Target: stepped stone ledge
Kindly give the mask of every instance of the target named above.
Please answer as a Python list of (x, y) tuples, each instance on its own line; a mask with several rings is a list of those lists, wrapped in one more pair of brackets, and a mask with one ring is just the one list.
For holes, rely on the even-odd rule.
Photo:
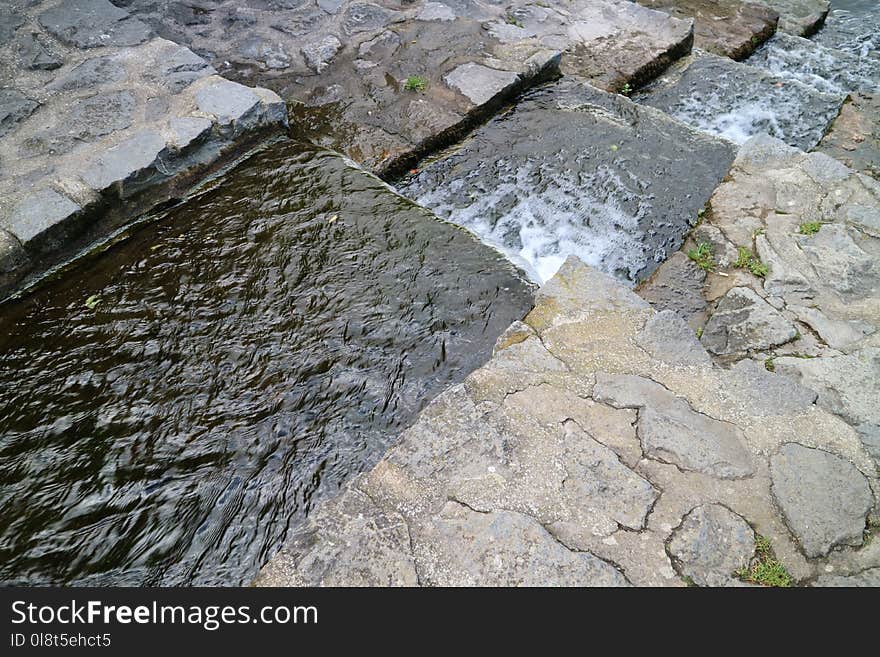
[(128, 9), (163, 35), (206, 55), (221, 73), (240, 82), (257, 82), (275, 90), (290, 103), (298, 134), (343, 153), (385, 178), (407, 171), (423, 155), (451, 142), (520, 92), (560, 73), (576, 74), (603, 89), (613, 91), (640, 86), (690, 50), (693, 40), (693, 20), (676, 18), (625, 0), (573, 0), (561, 4), (526, 1), (484, 2), (405, 0), (349, 0), (270, 3), (257, 0), (222, 0), (200, 7), (197, 17), (175, 8), (180, 5), (149, 0), (128, 0)]
[[(534, 309), (500, 338), (491, 361), (431, 403), (375, 468), (351, 481), (336, 498), (321, 505), (257, 577), (256, 585), (648, 585), (663, 586), (743, 584), (735, 574), (756, 560), (756, 533), (769, 540), (775, 554), (797, 582), (812, 583), (830, 572), (846, 577), (878, 566), (876, 554), (860, 547), (869, 514), (876, 514), (877, 468), (855, 428), (815, 403), (817, 395), (797, 382), (748, 361), (729, 369), (715, 364), (685, 322), (672, 311), (658, 312), (629, 288), (571, 256), (538, 293)], [(832, 484), (846, 504), (800, 491), (807, 483), (818, 491)], [(845, 552), (851, 563), (836, 569), (828, 563)]]
[(148, 25), (106, 0), (72, 0), (14, 1), (6, 3), (0, 18), (6, 38), (0, 39), (0, 297), (29, 274), (36, 275), (158, 204), (179, 195), (268, 135), (286, 130), (289, 119), (284, 102), (276, 93), (264, 88), (247, 86), (222, 78), (208, 62), (189, 49), (158, 36)]

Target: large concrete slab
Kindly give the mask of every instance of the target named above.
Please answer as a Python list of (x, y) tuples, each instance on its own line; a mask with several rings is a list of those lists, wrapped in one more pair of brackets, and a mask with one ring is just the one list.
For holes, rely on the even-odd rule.
[[(435, 400), (373, 470), (354, 480), (335, 500), (318, 509), (260, 574), (257, 585), (637, 585), (666, 586), (739, 584), (735, 574), (755, 560), (756, 532), (760, 534), (795, 581), (808, 581), (828, 571), (828, 559), (861, 554), (849, 567), (834, 570), (842, 576), (874, 566), (857, 529), (876, 504), (877, 472), (853, 429), (813, 403), (816, 394), (759, 366), (723, 369), (712, 364), (691, 330), (668, 313), (657, 313), (627, 287), (571, 257), (538, 293), (535, 307), (516, 328), (517, 341), (503, 335), (490, 362)], [(809, 483), (808, 494), (797, 496), (804, 481)], [(833, 495), (822, 497), (823, 487), (835, 487)], [(840, 501), (845, 507), (837, 518), (835, 505)], [(841, 546), (826, 558), (828, 545)]]
[(741, 144), (756, 134), (767, 133), (799, 148), (810, 149), (819, 142), (843, 104), (846, 95), (822, 93), (799, 81), (779, 77), (758, 68), (700, 51), (695, 51), (692, 55), (675, 64), (659, 79), (636, 96), (637, 102), (655, 107), (690, 125)]
[(207, 57), (220, 72), (239, 81), (258, 81), (278, 91), (285, 99), (303, 103), (295, 112), (303, 136), (345, 153), (376, 172), (389, 174), (407, 169), (422, 154), (453, 140), (477, 120), (485, 117), (518, 92), (555, 73), (561, 62), (562, 71), (583, 76), (608, 89), (635, 88), (691, 49), (691, 23), (621, 0), (574, 0), (564, 3), (508, 2), (375, 0), (301, 1), (268, 3), (263, 0), (221, 0), (189, 11), (177, 3), (131, 0), (127, 5), (162, 34), (179, 40)]
[(16, 269), (0, 272), (0, 293), (31, 267), (37, 270), (52, 263), (60, 253), (105, 233), (174, 192), (263, 133), (287, 127), (287, 113), (283, 100), (270, 90), (248, 87), (220, 78), (208, 62), (186, 48), (155, 36), (147, 25), (105, 0), (49, 0), (14, 4), (5, 9), (4, 28), (9, 38), (0, 41), (0, 196), (0, 228), (10, 249), (18, 253)]
[(662, 11), (678, 18), (692, 18), (694, 22), (694, 47), (715, 54), (741, 60), (747, 57), (776, 32), (779, 14), (767, 7), (749, 2), (740, 2), (736, 0), (636, 0), (639, 4)]
[(631, 283), (642, 279), (680, 245), (715, 186), (725, 175), (734, 155), (732, 145), (693, 130), (652, 108), (640, 106), (620, 95), (606, 93), (580, 81), (568, 78), (528, 94), (513, 110), (481, 127), (453, 152), (426, 165), (419, 173), (398, 184), (401, 192), (453, 222), (468, 228), (523, 268), (534, 282), (545, 282), (570, 255), (575, 255), (601, 270)]

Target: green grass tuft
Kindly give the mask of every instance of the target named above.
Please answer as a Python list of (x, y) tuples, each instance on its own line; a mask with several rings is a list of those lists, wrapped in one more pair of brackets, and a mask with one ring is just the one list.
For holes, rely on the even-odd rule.
[(769, 358), (765, 359), (764, 364), (766, 370), (771, 372), (775, 372), (775, 366), (773, 357), (767, 357)]
[(633, 89), (629, 83), (625, 83), (620, 89), (619, 93), (625, 96), (629, 96), (633, 91)]
[(696, 248), (688, 250), (687, 256), (699, 266), (703, 271), (711, 272), (715, 270), (714, 256), (711, 244), (704, 242), (700, 242)]
[(734, 574), (739, 578), (744, 581), (770, 587), (789, 587), (793, 585), (793, 580), (787, 570), (775, 557), (769, 540), (761, 535), (756, 534), (755, 541), (756, 545), (755, 556), (750, 567), (738, 569)]
[(807, 222), (805, 223), (801, 223), (799, 226), (798, 232), (803, 235), (807, 235), (810, 236), (818, 233), (821, 228), (822, 224), (821, 222)]
[(754, 275), (761, 278), (765, 277), (769, 272), (768, 267), (763, 263), (758, 258), (751, 250), (745, 247), (738, 247), (738, 257), (735, 266), (739, 268), (747, 269)]
[(428, 81), (425, 77), (418, 75), (407, 77), (403, 87), (407, 91), (423, 92), (427, 87)]

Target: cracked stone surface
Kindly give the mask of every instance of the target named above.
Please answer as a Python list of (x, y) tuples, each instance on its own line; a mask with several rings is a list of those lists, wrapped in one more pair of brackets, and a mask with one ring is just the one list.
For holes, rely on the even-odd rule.
[(785, 444), (771, 459), (772, 490), (793, 532), (797, 535), (806, 555), (812, 558), (824, 556), (834, 547), (841, 545), (861, 545), (866, 527), (866, 519), (875, 502), (866, 477), (852, 464), (839, 457), (819, 449), (811, 449), (796, 443)]
[[(407, 171), (421, 154), (450, 141), (478, 118), (491, 114), (502, 101), (560, 71), (582, 77), (603, 88), (614, 90), (643, 83), (691, 49), (692, 20), (675, 18), (624, 0), (574, 0), (564, 3), (535, 3), (524, 0), (500, 2), (444, 2), (429, 0), (339, 0), (268, 3), (263, 0), (223, 0), (200, 4), (198, 14), (180, 10), (180, 3), (158, 3), (153, 0), (127, 0), (127, 9), (164, 37), (187, 46), (207, 58), (218, 71), (241, 83), (269, 86), (289, 101), (298, 101), (294, 113), (304, 136), (341, 152), (382, 175)], [(417, 76), (425, 83), (407, 89), (407, 80)]]
[(729, 586), (738, 584), (733, 574), (739, 569), (747, 568), (755, 551), (755, 539), (753, 530), (743, 518), (720, 505), (710, 504), (697, 507), (685, 517), (680, 527), (676, 529), (669, 544), (669, 552), (678, 563), (681, 572), (699, 586)]
[[(0, 285), (0, 295), (34, 265), (37, 271), (103, 234), (159, 201), (177, 180), (192, 179), (255, 135), (287, 126), (287, 110), (278, 95), (264, 89), (250, 89), (219, 77), (208, 62), (187, 48), (156, 36), (147, 24), (106, 0), (38, 0), (17, 5), (14, 19), (0, 17), (7, 38), (0, 39), (0, 179), (0, 228), (15, 236), (30, 257), (21, 260), (17, 273), (8, 271)], [(192, 123), (208, 121), (209, 127), (192, 132)], [(97, 219), (108, 215), (108, 210), (118, 212), (119, 219)], [(179, 131), (189, 121), (190, 130)]]
[(772, 9), (752, 2), (740, 2), (736, 0), (637, 0), (641, 5), (662, 11), (678, 18), (692, 18), (694, 22), (694, 46), (702, 50), (737, 60), (741, 60), (751, 55), (753, 51), (775, 33), (780, 15)]
[[(670, 310), (659, 314), (627, 287), (571, 257), (538, 292), (534, 309), (499, 339), (491, 361), (432, 402), (374, 469), (353, 480), (334, 501), (322, 506), (257, 578), (260, 585), (287, 585), (413, 583), (424, 585), (621, 585), (684, 586), (687, 580), (707, 586), (739, 584), (732, 573), (748, 564), (754, 552), (754, 530), (769, 540), (778, 558), (798, 582), (812, 582), (845, 556), (848, 566), (835, 571), (843, 576), (879, 566), (880, 551), (857, 549), (867, 514), (877, 505), (869, 486), (877, 486), (876, 466), (853, 428), (814, 403), (816, 395), (788, 378), (768, 372), (758, 364), (719, 368)], [(815, 552), (815, 526), (837, 529), (820, 533), (839, 547), (827, 557), (806, 558)], [(798, 482), (809, 482), (812, 491), (799, 496), (791, 492)], [(846, 506), (842, 514), (829, 519), (828, 506)], [(826, 456), (801, 459), (799, 450)], [(831, 485), (839, 493), (817, 499)]]
[[(753, 138), (742, 147), (726, 181), (715, 190), (704, 219), (702, 236), (711, 227), (716, 269), (707, 275), (701, 292), (709, 317), (702, 330), (702, 344), (726, 362), (737, 360), (751, 368), (761, 366), (742, 359), (748, 356), (766, 364), (775, 376), (785, 375), (814, 391), (821, 406), (840, 416), (857, 431), (869, 453), (880, 459), (880, 363), (878, 359), (880, 315), (880, 183), (821, 153), (805, 153), (767, 136)], [(761, 279), (736, 266), (723, 254), (746, 247), (768, 267), (767, 275)], [(693, 294), (692, 286), (678, 285), (678, 294)], [(696, 235), (685, 244), (684, 251), (695, 246)], [(801, 227), (808, 224), (814, 229), (805, 234)]]
[(718, 355), (732, 355), (743, 354), (751, 350), (763, 350), (792, 341), (796, 338), (798, 332), (794, 325), (748, 287), (734, 287), (721, 298), (706, 325), (701, 340), (709, 352)]

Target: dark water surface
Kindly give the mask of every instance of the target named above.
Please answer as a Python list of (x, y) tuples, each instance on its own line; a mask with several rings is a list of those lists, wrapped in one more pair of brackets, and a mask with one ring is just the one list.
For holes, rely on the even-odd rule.
[[(60, 282), (46, 285), (25, 300), (0, 307), (0, 582), (19, 584), (246, 584), (319, 498), (335, 491), (346, 478), (372, 464), (429, 399), (488, 359), (496, 335), (531, 307), (531, 290), (502, 257), (461, 230), (437, 220), (333, 154), (287, 143), (251, 158), (212, 191), (177, 208), (101, 256), (84, 260)], [(93, 294), (101, 299), (92, 310), (85, 303)]]

